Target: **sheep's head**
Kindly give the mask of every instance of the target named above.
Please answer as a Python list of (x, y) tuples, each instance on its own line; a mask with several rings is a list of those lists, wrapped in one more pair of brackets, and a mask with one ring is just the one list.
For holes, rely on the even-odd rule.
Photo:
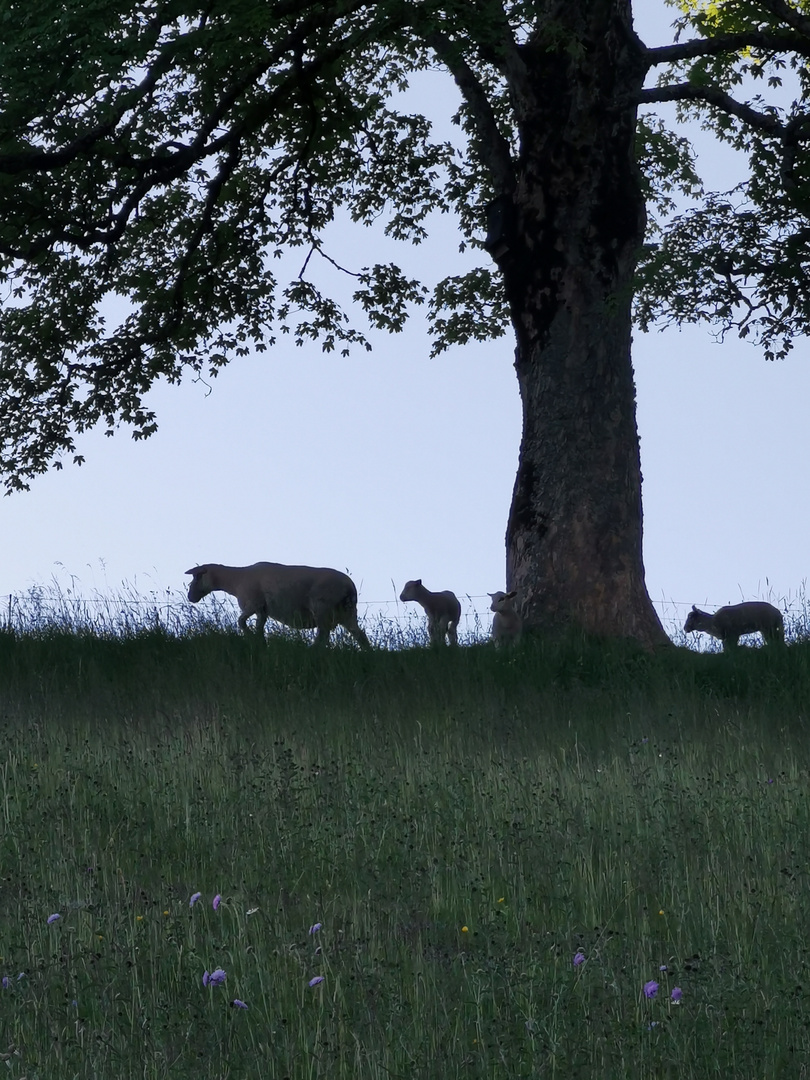
[(701, 611), (694, 605), (688, 615), (684, 627), (684, 632), (690, 632), (694, 630), (700, 629), (700, 625), (703, 620), (708, 617), (706, 613)]
[(488, 593), (492, 601), (490, 610), (494, 612), (500, 612), (513, 609), (511, 601), (517, 596), (517, 590), (506, 593), (501, 591), (493, 593)]
[(404, 602), (418, 599), (417, 591), (422, 585), (422, 579), (417, 579), (415, 580), (411, 580), (406, 583), (400, 595), (400, 600)]
[(211, 583), (207, 566), (203, 565), (186, 571), (186, 574), (192, 575), (192, 580), (189, 587), (188, 594), (189, 601), (196, 603), (211, 592), (213, 587)]

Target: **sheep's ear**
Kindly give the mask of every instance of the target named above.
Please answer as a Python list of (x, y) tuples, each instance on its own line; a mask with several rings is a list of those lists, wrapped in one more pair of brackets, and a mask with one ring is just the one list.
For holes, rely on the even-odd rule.
[(415, 584), (415, 585), (420, 586), (422, 585), (422, 579), (420, 578), (421, 579), (416, 579)]
[(194, 576), (202, 571), (202, 567), (197, 567), (193, 568), (186, 571), (185, 572), (186, 575), (190, 575)]
[(693, 604), (692, 607), (692, 611), (696, 613), (697, 613), (698, 609), (697, 609), (696, 605)]
[(506, 600), (507, 599), (511, 599), (517, 596), (517, 590), (513, 590), (505, 595)]

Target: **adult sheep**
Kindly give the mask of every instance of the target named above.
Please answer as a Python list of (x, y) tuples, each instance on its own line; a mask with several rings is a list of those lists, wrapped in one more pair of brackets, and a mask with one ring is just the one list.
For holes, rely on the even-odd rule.
[(247, 619), (256, 615), (255, 632), (262, 637), (268, 617), (294, 629), (317, 629), (316, 644), (327, 644), (332, 630), (339, 625), (345, 627), (362, 648), (370, 648), (370, 642), (357, 622), (357, 589), (349, 576), (335, 569), (294, 566), (268, 562), (261, 562), (245, 567), (232, 567), (219, 564), (203, 564), (185, 572), (193, 577), (188, 592), (188, 599), (195, 603), (213, 591), (224, 591), (236, 597), (241, 613), (237, 622), (241, 630), (247, 632)]

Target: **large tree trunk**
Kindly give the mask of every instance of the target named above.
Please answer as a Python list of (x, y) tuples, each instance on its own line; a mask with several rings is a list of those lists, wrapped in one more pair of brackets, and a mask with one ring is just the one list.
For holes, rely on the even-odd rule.
[(636, 639), (647, 647), (668, 641), (646, 590), (642, 558), (641, 474), (630, 347), (632, 280), (645, 226), (644, 205), (634, 160), (635, 98), (645, 76), (641, 46), (631, 28), (629, 0), (566, 0), (565, 4), (548, 3), (555, 25), (538, 18), (535, 37), (521, 48), (526, 74), (513, 89), (522, 140), (517, 184), (508, 209), (504, 244), (492, 252), (503, 272), (517, 340), (515, 363), (523, 406), (523, 430), (518, 470), (507, 532), (507, 588), (517, 590), (526, 626), (554, 628), (572, 625), (595, 634)]

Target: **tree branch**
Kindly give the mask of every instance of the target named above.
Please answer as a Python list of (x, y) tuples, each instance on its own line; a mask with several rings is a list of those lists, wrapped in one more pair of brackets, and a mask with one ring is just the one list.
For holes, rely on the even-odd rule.
[(710, 104), (739, 119), (756, 129), (774, 135), (782, 135), (786, 129), (776, 116), (756, 109), (735, 99), (727, 93), (711, 86), (699, 86), (689, 82), (642, 90), (638, 98), (639, 104), (647, 104), (672, 101), (696, 101)]
[(498, 194), (512, 194), (516, 181), (513, 162), (508, 141), (501, 133), (485, 90), (455, 44), (441, 32), (433, 31), (425, 37), (426, 42), (448, 69), (453, 77), (471, 111), (479, 136), (482, 156), (491, 174), (494, 188)]
[(728, 52), (740, 52), (750, 47), (765, 52), (780, 53), (789, 52), (806, 57), (810, 57), (810, 39), (803, 42), (794, 32), (766, 32), (753, 30), (739, 33), (719, 35), (704, 39), (696, 39), (671, 45), (645, 49), (644, 57), (649, 67), (704, 57), (716, 56)]
[[(198, 250), (205, 235), (212, 225), (214, 211), (223, 187), (232, 176), (241, 157), (241, 148), (238, 140), (231, 144), (226, 158), (209, 184), (205, 201), (195, 229), (181, 258), (172, 290), (171, 315), (164, 326), (163, 331), (158, 340), (166, 340), (181, 322), (185, 308), (184, 289), (185, 281), (193, 257)], [(151, 344), (147, 340), (143, 344)]]
[[(207, 114), (200, 118), (198, 129), (189, 144), (175, 143), (176, 152), (137, 159), (130, 154), (115, 154), (112, 159), (117, 167), (130, 169), (137, 175), (116, 212), (80, 231), (55, 222), (46, 234), (22, 247), (0, 242), (0, 254), (14, 258), (29, 259), (63, 241), (85, 251), (99, 243), (111, 245), (121, 238), (131, 217), (147, 194), (156, 187), (168, 185), (186, 175), (189, 169), (223, 151), (231, 158), (246, 136), (254, 133), (292, 92), (312, 82), (322, 70), (370, 34), (368, 27), (357, 29), (327, 49), (322, 49), (312, 61), (299, 66), (247, 110), (243, 116), (213, 140), (209, 138), (223, 123), (235, 104), (288, 50), (305, 45), (307, 35), (320, 28), (323, 20), (319, 12), (292, 31), (224, 90), (220, 98)], [(37, 172), (46, 171), (67, 163), (92, 144), (91, 135), (100, 139), (111, 134), (117, 121), (132, 105), (131, 99), (114, 121), (94, 129), (83, 138), (88, 143), (80, 148), (78, 139), (68, 147), (50, 154), (34, 151), (25, 167)], [(151, 90), (168, 68), (157, 63), (143, 81)], [(362, 6), (364, 0), (355, 0), (352, 11)], [(0, 173), (5, 159), (0, 155)]]
[(805, 134), (810, 128), (810, 116), (803, 113), (794, 117), (785, 125), (782, 140), (782, 153), (779, 170), (785, 191), (794, 197), (799, 191), (799, 184), (795, 175), (796, 161), (799, 149)]
[[(131, 158), (116, 157), (114, 164), (140, 168), (144, 173), (151, 168), (176, 168), (182, 171), (199, 159), (198, 149), (241, 95), (249, 88), (290, 50), (300, 49), (308, 35), (334, 20), (354, 13), (364, 6), (364, 0), (354, 0), (339, 11), (323, 10), (324, 5), (316, 0), (288, 0), (277, 4), (276, 16), (287, 13), (301, 15), (306, 8), (312, 9), (308, 17), (294, 26), (282, 40), (275, 42), (259, 60), (246, 70), (226, 89), (216, 107), (210, 111), (199, 133), (190, 145), (181, 147), (168, 163), (166, 156), (142, 159), (138, 162)], [(37, 172), (50, 171), (70, 163), (105, 138), (111, 135), (124, 115), (130, 112), (152, 92), (200, 30), (196, 29), (164, 43), (140, 83), (129, 92), (122, 95), (109, 118), (57, 150), (34, 149), (13, 154), (0, 154), (0, 173), (13, 174), (29, 171)], [(340, 52), (339, 47), (329, 51), (329, 58), (334, 59)], [(164, 24), (153, 28), (157, 33), (166, 28)]]
[(782, 20), (794, 30), (810, 38), (810, 18), (803, 15), (796, 7), (792, 6), (784, 0), (760, 0), (762, 7), (769, 11), (776, 17)]
[(152, 91), (160, 78), (170, 68), (170, 64), (156, 62), (133, 92), (122, 97), (109, 119), (93, 127), (60, 149), (51, 151), (35, 149), (16, 154), (0, 154), (0, 173), (10, 175), (26, 172), (47, 172), (61, 167), (71, 162), (112, 133), (123, 116)]
[(533, 97), (526, 63), (522, 54), (521, 48), (515, 40), (511, 26), (501, 3), (497, 2), (487, 7), (487, 13), (493, 32), (489, 40), (485, 34), (478, 44), (478, 52), (481, 59), (499, 71), (506, 81), (519, 125), (525, 118), (526, 108), (533, 101)]

